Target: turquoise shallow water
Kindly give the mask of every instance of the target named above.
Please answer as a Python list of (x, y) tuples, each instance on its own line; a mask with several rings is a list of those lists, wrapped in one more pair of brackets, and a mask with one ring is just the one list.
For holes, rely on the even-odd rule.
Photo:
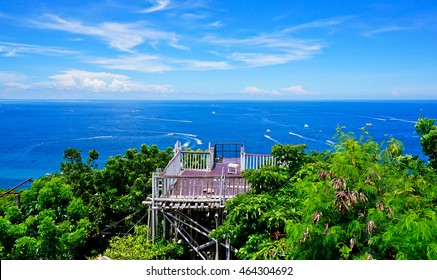
[(139, 148), (143, 143), (149, 145), (155, 144), (162, 149), (173, 145), (178, 140), (192, 149), (207, 149), (208, 143), (227, 142), (239, 142), (244, 143), (246, 151), (252, 153), (268, 153), (274, 143), (307, 144), (310, 149), (322, 151), (330, 148), (337, 126), (346, 126), (345, 131), (351, 131), (359, 134), (360, 128), (365, 126), (377, 142), (387, 139), (387, 135), (395, 137), (405, 144), (405, 153), (422, 156), (419, 137), (415, 134), (414, 123), (421, 114), (425, 117), (437, 118), (437, 101), (396, 101), (360, 102), (326, 101), (296, 102), (284, 101), (280, 102), (252, 101), (22, 101), (0, 100), (0, 188), (11, 187), (30, 177), (37, 178), (47, 173), (58, 172), (64, 149), (71, 147), (77, 148), (83, 151), (83, 158), (87, 158), (88, 150), (95, 149), (101, 154), (99, 163), (102, 167), (109, 156), (123, 154), (128, 148)]

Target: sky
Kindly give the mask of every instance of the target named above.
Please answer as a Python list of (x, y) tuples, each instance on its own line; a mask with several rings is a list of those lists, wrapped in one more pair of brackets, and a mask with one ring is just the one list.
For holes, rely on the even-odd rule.
[(0, 0), (0, 99), (134, 99), (159, 100), (368, 100), (437, 99), (437, 0), (372, 1), (306, 0), (98, 0), (57, 0), (53, 1), (19, 0)]

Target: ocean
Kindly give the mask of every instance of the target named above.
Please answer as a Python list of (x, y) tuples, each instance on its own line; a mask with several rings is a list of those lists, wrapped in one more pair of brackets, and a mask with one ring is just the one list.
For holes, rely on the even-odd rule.
[(232, 142), (243, 143), (247, 153), (269, 153), (273, 144), (306, 144), (309, 151), (313, 150), (322, 151), (331, 149), (337, 126), (345, 126), (344, 131), (360, 135), (360, 128), (365, 127), (377, 142), (382, 142), (392, 136), (405, 144), (405, 154), (418, 155), (424, 159), (420, 145), (420, 138), (415, 132), (414, 124), (420, 116), (432, 118), (437, 118), (437, 101), (114, 101), (40, 100), (36, 101), (0, 100), (0, 189), (7, 189), (30, 177), (36, 179), (48, 173), (59, 172), (60, 163), (65, 149), (69, 147), (80, 149), (85, 160), (88, 155), (88, 151), (94, 149), (100, 153), (98, 164), (102, 168), (109, 156), (123, 155), (128, 148), (139, 148), (143, 144), (151, 145), (155, 144), (162, 149), (174, 146), (176, 140), (194, 150), (208, 148), (209, 143)]

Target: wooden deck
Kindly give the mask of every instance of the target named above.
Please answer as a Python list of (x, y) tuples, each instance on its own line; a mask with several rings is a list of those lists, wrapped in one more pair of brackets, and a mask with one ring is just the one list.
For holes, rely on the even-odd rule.
[(175, 154), (173, 158), (162, 172), (153, 175), (153, 181), (152, 200), (156, 202), (165, 203), (165, 207), (169, 207), (168, 201), (174, 205), (186, 203), (188, 207), (193, 207), (197, 202), (217, 203), (223, 208), (226, 200), (236, 195), (248, 192), (250, 187), (248, 181), (243, 178), (241, 172), (246, 169), (257, 169), (261, 166), (274, 164), (274, 160), (271, 155), (257, 154), (245, 154), (242, 145), (239, 154), (233, 151), (234, 157), (229, 157), (213, 158), (218, 155), (212, 146), (207, 152), (183, 151), (179, 146), (175, 146)]
[(237, 175), (241, 176), (241, 172), (240, 161), (242, 161), (238, 158), (225, 158), (220, 161), (215, 163), (213, 167), (210, 171), (196, 170), (181, 170), (180, 174), (178, 175), (193, 176), (208, 176), (215, 177), (220, 176), (224, 174), (225, 176), (228, 172), (228, 164), (238, 164), (238, 172), (233, 175)]
[[(220, 246), (226, 248), (226, 259), (230, 258), (230, 253), (233, 249), (228, 239), (225, 243), (209, 238), (210, 229), (209, 225), (202, 225), (200, 220), (196, 220), (201, 211), (208, 212), (207, 215), (214, 213), (217, 228), (225, 218), (225, 206), (228, 199), (240, 194), (247, 193), (250, 188), (249, 182), (242, 177), (242, 171), (249, 169), (257, 169), (263, 166), (275, 164), (275, 160), (271, 155), (259, 154), (245, 154), (243, 144), (229, 143), (217, 144), (202, 152), (184, 151), (178, 141), (174, 150), (174, 155), (163, 171), (159, 170), (152, 176), (152, 197), (148, 197), (143, 203), (149, 207), (150, 219), (148, 223), (151, 229), (152, 243), (158, 234), (162, 233), (164, 237), (171, 234), (178, 238), (183, 238), (202, 259), (210, 259), (212, 255), (206, 251), (211, 251), (212, 245), (216, 245), (215, 250), (216, 260), (220, 255), (219, 251)], [(199, 233), (205, 237), (203, 239), (193, 232)]]

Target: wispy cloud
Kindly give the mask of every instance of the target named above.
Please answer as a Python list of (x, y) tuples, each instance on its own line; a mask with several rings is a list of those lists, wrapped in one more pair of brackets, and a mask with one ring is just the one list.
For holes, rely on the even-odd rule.
[(282, 95), (287, 94), (291, 93), (295, 95), (304, 96), (316, 95), (320, 93), (319, 92), (306, 90), (303, 85), (293, 85), (293, 86), (282, 88), (279, 90), (274, 89), (270, 90), (264, 89), (254, 86), (249, 86), (243, 89), (242, 92), (246, 94), (253, 95), (262, 95), (279, 96), (284, 96)]
[(200, 70), (225, 70), (230, 69), (233, 67), (226, 61), (210, 61), (204, 60), (190, 59), (188, 60), (181, 60), (173, 61), (178, 64), (179, 64), (179, 70), (191, 70), (195, 71)]
[(191, 11), (196, 11), (196, 15), (198, 15), (199, 10), (207, 6), (207, 1), (203, 0), (147, 0), (152, 5), (147, 8), (140, 11), (142, 13), (151, 13), (163, 11), (167, 11), (171, 10), (173, 14), (182, 13), (183, 17), (185, 15), (185, 11), (190, 11), (190, 13), (194, 15)]
[(80, 70), (68, 70), (56, 75), (50, 76), (51, 81), (51, 88), (59, 90), (79, 90), (97, 92), (134, 92), (157, 93), (163, 94), (166, 93), (170, 93), (174, 91), (172, 87), (168, 85), (147, 84), (131, 81), (128, 76), (115, 74), (104, 72), (92, 72)]
[[(272, 33), (243, 38), (222, 38), (211, 35), (205, 36), (201, 41), (203, 47), (211, 49), (210, 54), (215, 55), (209, 59), (197, 59), (198, 53), (187, 52), (183, 55), (189, 58), (181, 58), (177, 56), (168, 56), (161, 54), (153, 54), (137, 53), (134, 49), (127, 55), (105, 58), (101, 57), (95, 58), (89, 58), (87, 62), (100, 65), (107, 69), (127, 70), (145, 72), (149, 73), (175, 71), (224, 70), (249, 67), (259, 67), (273, 65), (285, 64), (294, 61), (308, 59), (319, 52), (323, 48), (322, 44), (310, 41), (296, 39), (289, 36), (285, 36), (281, 33)], [(188, 57), (191, 53), (192, 58)]]
[(343, 17), (328, 18), (309, 22), (287, 28), (283, 30), (284, 33), (301, 31), (302, 30), (318, 28), (326, 28), (342, 24), (343, 23), (347, 20), (353, 17), (351, 16), (341, 16)]
[(162, 57), (158, 56), (143, 54), (133, 54), (129, 55), (124, 55), (119, 57), (111, 58), (105, 58), (101, 57), (97, 58), (90, 58), (87, 62), (100, 65), (107, 69), (126, 70), (150, 73), (165, 72), (173, 70), (173, 67), (162, 62)]
[(407, 30), (411, 29), (411, 28), (396, 26), (385, 26), (387, 27), (383, 27), (375, 29), (362, 33), (362, 35), (369, 37), (375, 35), (375, 34), (391, 32)]
[(218, 28), (222, 26), (223, 24), (223, 22), (221, 21), (216, 21), (209, 23), (207, 26), (207, 28)]
[(62, 48), (50, 46), (46, 46), (27, 44), (7, 42), (0, 42), (0, 53), (4, 56), (9, 57), (18, 56), (24, 54), (33, 54), (49, 56), (60, 56), (76, 54), (78, 53), (75, 51), (69, 50)]
[(393, 88), (391, 89), (387, 89), (391, 96), (395, 97), (410, 98), (416, 98), (416, 100), (418, 96), (428, 96), (433, 98), (434, 100), (437, 90), (437, 86), (433, 85), (419, 85), (421, 86), (400, 87)]
[(170, 0), (149, 0), (149, 1), (152, 5), (152, 7), (151, 7), (141, 11), (144, 13), (150, 13), (159, 11), (164, 10), (168, 8), (170, 4)]
[(0, 71), (0, 86), (11, 89), (29, 89), (30, 85), (23, 82), (26, 78), (26, 76), (19, 74), (11, 72), (8, 72)]
[(135, 71), (149, 73), (155, 73), (173, 71), (188, 71), (211, 70), (223, 70), (230, 69), (233, 67), (226, 61), (201, 60), (195, 59), (183, 59), (144, 54), (134, 54), (120, 56), (115, 58), (90, 58), (86, 60), (89, 63), (97, 64), (107, 69)]
[(161, 42), (164, 42), (170, 46), (179, 49), (186, 49), (188, 48), (179, 44), (179, 37), (174, 33), (161, 31), (150, 28), (143, 22), (127, 23), (105, 22), (95, 25), (88, 24), (88, 25), (78, 21), (67, 20), (55, 15), (46, 15), (38, 20), (31, 22), (36, 28), (47, 29), (62, 31), (70, 33), (90, 36), (98, 38), (104, 41), (111, 47), (121, 51), (130, 51), (134, 48), (144, 43), (147, 43), (154, 46)]
[(275, 90), (268, 90), (259, 88), (255, 86), (251, 86), (244, 88), (242, 91), (243, 93), (251, 95), (280, 95), (282, 94)]
[(300, 85), (294, 85), (289, 87), (283, 88), (281, 88), (281, 91), (289, 93), (292, 93), (296, 95), (316, 95), (320, 93), (316, 91), (310, 91), (305, 89), (304, 86)]
[(263, 34), (251, 37), (234, 39), (235, 38), (220, 38), (212, 36), (208, 36), (203, 39), (206, 42), (212, 44), (217, 47), (225, 47), (231, 51), (222, 55), (236, 62), (240, 62), (249, 67), (256, 67), (288, 63), (292, 61), (299, 60), (308, 59), (321, 50), (323, 46), (320, 44), (308, 41), (300, 40), (278, 33), (273, 33), (271, 34)]
[(310, 54), (306, 52), (298, 51), (289, 52), (287, 53), (233, 53), (227, 57), (233, 60), (244, 63), (250, 67), (256, 67), (274, 65), (285, 64), (297, 60), (301, 60), (309, 58)]
[(203, 38), (203, 41), (207, 43), (211, 43), (228, 47), (247, 47), (270, 48), (268, 49), (276, 48), (280, 48), (284, 49), (287, 48), (307, 50), (312, 51), (310, 50), (320, 49), (320, 45), (312, 43), (308, 40), (301, 40), (285, 35), (281, 32), (275, 32), (277, 33), (263, 34), (263, 33), (258, 35), (244, 38), (222, 38), (210, 35)]

